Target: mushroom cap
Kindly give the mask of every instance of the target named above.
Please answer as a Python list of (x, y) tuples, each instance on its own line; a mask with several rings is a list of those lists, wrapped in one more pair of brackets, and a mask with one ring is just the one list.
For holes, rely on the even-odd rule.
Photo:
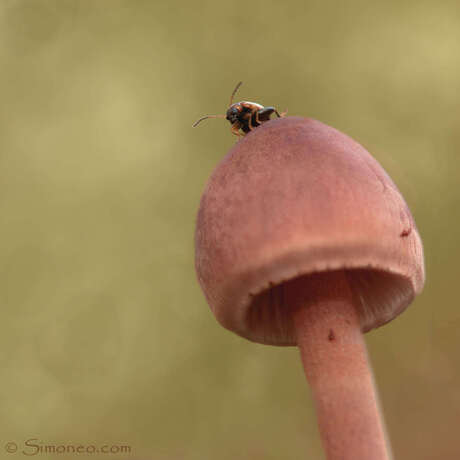
[(424, 282), (423, 247), (413, 218), (397, 187), (376, 160), (359, 144), (344, 134), (316, 120), (297, 117), (287, 117), (266, 122), (235, 144), (214, 171), (202, 196), (196, 224), (196, 268), (198, 279), (210, 306), (218, 321), (226, 328), (252, 341), (276, 345), (296, 345), (296, 336), (289, 308), (283, 303), (283, 283), (297, 277), (334, 270), (345, 270), (358, 308), (363, 333), (386, 323), (402, 312), (422, 289)]

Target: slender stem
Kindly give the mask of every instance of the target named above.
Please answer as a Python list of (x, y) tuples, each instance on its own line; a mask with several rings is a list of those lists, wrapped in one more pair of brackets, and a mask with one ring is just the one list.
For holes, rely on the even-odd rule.
[(386, 441), (383, 423), (379, 408), (371, 369), (368, 361), (366, 347), (360, 328), (358, 313), (353, 304), (353, 298), (345, 272), (337, 271), (300, 278), (287, 284), (285, 288), (285, 297), (289, 306), (293, 311), (298, 343), (305, 373), (311, 387), (317, 414), (320, 433), (328, 460), (387, 460), (391, 458), (390, 448)]

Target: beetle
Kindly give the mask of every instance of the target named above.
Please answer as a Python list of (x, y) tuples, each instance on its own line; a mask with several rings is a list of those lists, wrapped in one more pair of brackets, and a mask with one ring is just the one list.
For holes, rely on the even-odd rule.
[(282, 112), (280, 115), (274, 107), (265, 107), (257, 103), (246, 101), (244, 101), (233, 103), (233, 99), (236, 93), (242, 84), (240, 81), (236, 86), (231, 95), (229, 107), (225, 115), (208, 115), (201, 118), (195, 122), (192, 126), (195, 127), (202, 121), (208, 118), (225, 118), (232, 124), (231, 133), (239, 137), (245, 135), (257, 127), (264, 122), (269, 121), (271, 114), (275, 113), (279, 117), (284, 117), (287, 112)]

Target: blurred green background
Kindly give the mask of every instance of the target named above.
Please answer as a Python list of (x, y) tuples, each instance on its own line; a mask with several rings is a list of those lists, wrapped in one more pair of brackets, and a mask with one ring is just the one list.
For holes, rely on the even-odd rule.
[[(213, 168), (235, 141), (225, 120), (208, 120), (195, 130), (190, 124), (203, 114), (224, 112), (236, 81), (245, 81), (238, 97), (289, 110), (289, 114), (314, 117), (345, 132), (368, 148), (395, 180), (411, 208), (424, 241), (427, 273), (426, 290), (400, 318), (366, 336), (396, 460), (460, 459), (458, 428), (460, 420), (460, 314), (458, 297), (460, 213), (459, 166), (460, 140), (460, 12), (457, 1), (304, 1), (200, 2), (168, 1), (1, 0), (0, 5), (0, 273), (0, 458), (21, 458), (25, 439), (37, 438), (36, 444), (131, 445), (131, 453), (110, 458), (161, 460), (250, 459), (323, 459), (312, 403), (296, 350), (252, 344), (219, 327), (211, 314), (194, 276), (194, 222), (201, 192)], [(20, 449), (15, 455), (5, 453), (3, 445), (15, 441)]]

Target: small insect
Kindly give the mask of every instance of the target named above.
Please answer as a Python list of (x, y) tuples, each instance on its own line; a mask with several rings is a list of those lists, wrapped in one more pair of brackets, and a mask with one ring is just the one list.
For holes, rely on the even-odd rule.
[(232, 124), (231, 132), (239, 137), (245, 135), (257, 127), (264, 122), (269, 121), (272, 113), (274, 113), (279, 117), (284, 117), (287, 112), (282, 112), (280, 115), (274, 107), (264, 107), (257, 103), (246, 101), (244, 101), (233, 103), (233, 99), (242, 82), (239, 82), (236, 86), (231, 95), (229, 107), (225, 115), (208, 115), (201, 118), (195, 122), (192, 126), (195, 127), (202, 121), (208, 118), (225, 118)]

